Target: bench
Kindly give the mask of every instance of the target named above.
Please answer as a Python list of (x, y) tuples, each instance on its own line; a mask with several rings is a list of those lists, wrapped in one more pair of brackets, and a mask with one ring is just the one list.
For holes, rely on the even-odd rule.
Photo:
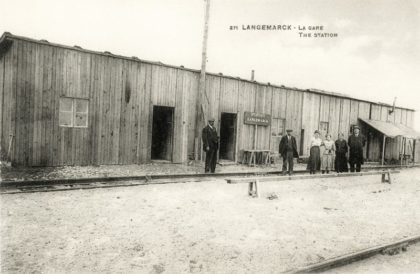
[(258, 188), (259, 188), (258, 183), (265, 181), (277, 181), (298, 180), (309, 179), (330, 178), (345, 177), (362, 176), (377, 175), (381, 175), (381, 182), (392, 184), (391, 174), (400, 173), (400, 171), (396, 170), (391, 170), (387, 170), (377, 171), (373, 171), (350, 173), (339, 173), (325, 174), (321, 174), (309, 175), (311, 174), (288, 176), (262, 176), (244, 177), (225, 179), (228, 184), (248, 183), (248, 195), (254, 197), (259, 197)]

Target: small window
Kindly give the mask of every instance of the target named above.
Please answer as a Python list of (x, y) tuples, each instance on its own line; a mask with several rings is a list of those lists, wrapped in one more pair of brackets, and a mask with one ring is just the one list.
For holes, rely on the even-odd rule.
[(281, 118), (272, 118), (271, 130), (273, 138), (275, 136), (281, 136), (284, 134), (285, 130), (285, 119)]
[(281, 118), (272, 118), (271, 129), (271, 136), (272, 134), (271, 143), (271, 151), (276, 152), (278, 151), (279, 144), (282, 136), (284, 135), (285, 131), (285, 119)]
[(84, 128), (88, 126), (88, 106), (89, 102), (87, 99), (73, 98), (62, 97), (60, 100), (59, 125), (63, 127), (80, 127)]

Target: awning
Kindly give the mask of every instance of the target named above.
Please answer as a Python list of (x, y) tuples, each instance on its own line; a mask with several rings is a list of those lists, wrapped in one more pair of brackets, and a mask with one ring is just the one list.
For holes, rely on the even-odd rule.
[(383, 134), (388, 137), (393, 138), (398, 137), (396, 136), (401, 136), (413, 139), (419, 139), (420, 137), (420, 133), (411, 128), (406, 126), (402, 124), (394, 124), (394, 123), (375, 120), (365, 119), (360, 118), (358, 119), (362, 121)]

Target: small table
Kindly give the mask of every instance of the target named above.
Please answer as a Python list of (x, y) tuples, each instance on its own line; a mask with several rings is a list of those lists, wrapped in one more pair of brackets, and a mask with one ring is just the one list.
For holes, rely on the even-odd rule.
[(257, 159), (256, 161), (257, 156), (261, 157), (262, 161), (263, 159), (263, 164), (267, 165), (269, 162), (270, 150), (258, 149), (245, 149), (244, 152), (244, 159), (243, 163), (246, 163), (247, 161), (248, 165), (252, 165), (255, 167), (257, 163)]

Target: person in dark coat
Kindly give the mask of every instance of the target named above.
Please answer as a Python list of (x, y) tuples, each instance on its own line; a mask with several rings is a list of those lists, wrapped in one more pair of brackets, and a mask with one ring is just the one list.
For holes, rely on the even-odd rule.
[(338, 138), (339, 136), (339, 139), (335, 141), (336, 151), (335, 150), (336, 155), (335, 162), (335, 169), (337, 173), (348, 172), (347, 154), (348, 150), (348, 146), (343, 133), (339, 133)]
[(288, 167), (288, 171), (289, 175), (293, 175), (293, 158), (299, 158), (299, 156), (297, 150), (296, 140), (294, 136), (291, 135), (292, 131), (293, 130), (290, 129), (286, 130), (287, 134), (281, 138), (281, 140), (279, 146), (279, 153), (282, 155), (283, 159), (283, 164), (282, 169), (283, 175), (285, 175), (287, 171), (287, 165)]
[(350, 149), (349, 156), (350, 171), (352, 172), (357, 171), (355, 172), (360, 172), (361, 170), (361, 166), (364, 162), (363, 155), (363, 147), (365, 146), (366, 140), (364, 136), (360, 133), (360, 128), (356, 125), (353, 130), (353, 134), (349, 137), (348, 141), (348, 145)]
[(209, 172), (213, 173), (215, 172), (217, 157), (217, 153), (219, 144), (219, 140), (216, 129), (214, 125), (214, 118), (210, 118), (208, 121), (208, 125), (207, 126), (203, 128), (202, 133), (203, 149), (206, 153), (205, 166), (205, 173), (209, 173)]

